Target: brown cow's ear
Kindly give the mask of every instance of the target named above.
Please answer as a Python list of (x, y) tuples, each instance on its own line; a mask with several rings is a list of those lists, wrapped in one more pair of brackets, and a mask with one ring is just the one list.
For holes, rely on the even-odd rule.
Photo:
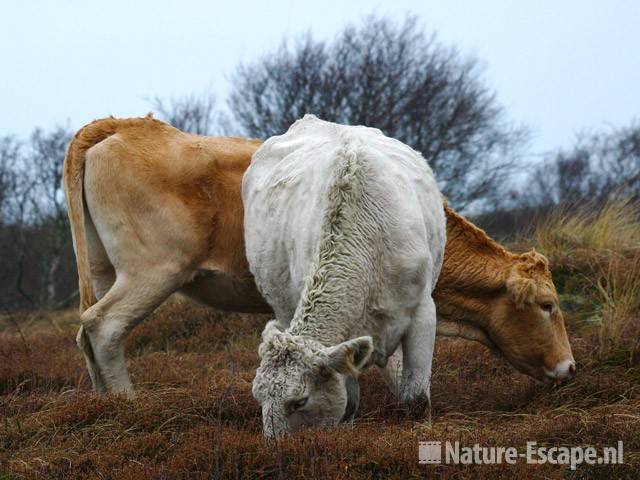
[(363, 336), (358, 338), (346, 341), (338, 345), (326, 349), (326, 353), (328, 357), (327, 366), (343, 374), (359, 374), (367, 364), (373, 351), (373, 343), (371, 337), (367, 336)]
[(538, 252), (534, 248), (530, 251), (522, 254), (520, 254), (519, 258), (522, 263), (530, 268), (532, 268), (542, 272), (549, 269), (549, 261), (546, 256)]

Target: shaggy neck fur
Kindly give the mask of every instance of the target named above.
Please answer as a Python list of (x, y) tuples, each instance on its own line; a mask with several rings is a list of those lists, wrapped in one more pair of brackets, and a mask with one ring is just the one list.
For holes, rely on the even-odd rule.
[(465, 322), (484, 328), (491, 310), (493, 300), (505, 291), (507, 278), (511, 269), (516, 262), (516, 257), (486, 235), (484, 231), (478, 228), (445, 205), (445, 211), (447, 219), (447, 242), (442, 270), (434, 294), (434, 298), (438, 306), (438, 317), (448, 321)]
[(328, 190), (328, 205), (324, 216), (320, 239), (315, 259), (289, 330), (291, 334), (312, 338), (326, 346), (338, 344), (350, 338), (352, 329), (365, 315), (367, 301), (375, 275), (371, 275), (380, 252), (376, 251), (377, 242), (368, 240), (383, 237), (385, 214), (366, 190), (367, 167), (358, 157), (356, 149), (350, 145), (345, 145), (339, 154), (333, 179)]

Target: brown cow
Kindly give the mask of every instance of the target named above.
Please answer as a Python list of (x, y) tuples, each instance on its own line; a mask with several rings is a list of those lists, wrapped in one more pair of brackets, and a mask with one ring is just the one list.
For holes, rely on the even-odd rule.
[[(95, 390), (133, 394), (124, 356), (124, 339), (131, 329), (171, 294), (179, 291), (201, 302), (225, 310), (248, 312), (267, 312), (271, 310), (259, 294), (248, 269), (244, 251), (241, 179), (261, 141), (229, 137), (205, 137), (187, 134), (153, 118), (116, 119), (111, 117), (90, 123), (78, 132), (68, 148), (64, 169), (64, 179), (79, 276), (81, 323), (77, 339), (84, 354)], [(575, 368), (546, 259), (535, 252), (513, 256), (448, 207), (448, 239), (442, 273), (434, 295), (438, 311), (438, 333), (477, 340), (501, 351), (516, 368), (537, 378), (564, 378), (571, 375)]]

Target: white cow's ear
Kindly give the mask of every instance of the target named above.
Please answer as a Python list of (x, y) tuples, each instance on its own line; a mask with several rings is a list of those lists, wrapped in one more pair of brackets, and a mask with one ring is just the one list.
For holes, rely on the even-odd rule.
[(373, 351), (373, 344), (371, 336), (365, 336), (346, 341), (338, 345), (328, 348), (326, 351), (328, 358), (328, 366), (337, 371), (344, 374), (359, 374), (367, 364)]
[(270, 345), (271, 340), (278, 334), (282, 333), (283, 329), (279, 324), (277, 320), (270, 320), (266, 325), (262, 333), (262, 342), (259, 347), (258, 354), (261, 359), (265, 356), (266, 352), (269, 351)]
[(262, 334), (262, 338), (263, 342), (267, 342), (276, 334), (282, 332), (282, 329), (277, 320), (274, 319), (268, 322), (263, 330)]

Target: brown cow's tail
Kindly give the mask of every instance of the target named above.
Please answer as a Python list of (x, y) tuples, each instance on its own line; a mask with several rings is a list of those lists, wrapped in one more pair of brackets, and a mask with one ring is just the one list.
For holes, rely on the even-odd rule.
[(119, 122), (114, 117), (93, 121), (77, 132), (67, 149), (63, 170), (63, 179), (68, 209), (68, 213), (76, 258), (79, 281), (80, 313), (82, 313), (97, 301), (93, 290), (91, 276), (85, 226), (87, 212), (84, 200), (84, 185), (85, 155), (88, 149), (117, 132)]

